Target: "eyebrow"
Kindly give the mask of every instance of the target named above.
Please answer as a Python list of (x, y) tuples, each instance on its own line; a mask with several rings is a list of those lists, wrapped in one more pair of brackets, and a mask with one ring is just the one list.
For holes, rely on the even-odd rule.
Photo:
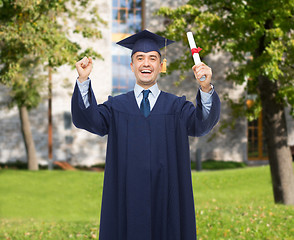
[[(146, 55), (141, 54), (139, 55), (137, 55), (136, 58), (140, 57), (144, 57)], [(159, 58), (155, 55), (150, 55), (148, 56), (146, 57), (152, 57)]]

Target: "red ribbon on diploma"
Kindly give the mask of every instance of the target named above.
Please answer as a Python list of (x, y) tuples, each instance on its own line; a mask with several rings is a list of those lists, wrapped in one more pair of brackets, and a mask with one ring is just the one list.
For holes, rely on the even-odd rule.
[(198, 53), (203, 49), (199, 47), (197, 48), (192, 48), (191, 50), (193, 56), (194, 53)]

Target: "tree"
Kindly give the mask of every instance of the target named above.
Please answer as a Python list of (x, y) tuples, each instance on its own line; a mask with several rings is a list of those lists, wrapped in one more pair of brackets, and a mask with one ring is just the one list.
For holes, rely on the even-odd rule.
[[(186, 31), (192, 31), (197, 42), (204, 46), (206, 54), (216, 51), (222, 50), (230, 53), (231, 61), (235, 63), (226, 79), (234, 81), (238, 84), (246, 84), (246, 91), (256, 94), (257, 98), (252, 109), (246, 109), (244, 102), (238, 105), (238, 113), (242, 112), (249, 117), (257, 117), (262, 110), (270, 166), (275, 203), (294, 204), (294, 180), (291, 154), (287, 142), (287, 131), (284, 108), (290, 105), (292, 116), (294, 107), (294, 80), (293, 76), (294, 70), (294, 0), (271, 0), (267, 1), (243, 0), (228, 0), (224, 1), (214, 0), (189, 0), (187, 4), (174, 9), (162, 8), (156, 13), (167, 18), (166, 36), (182, 42), (187, 46)], [(187, 51), (184, 55), (171, 64), (170, 69), (180, 69), (183, 73), (188, 67), (187, 61), (191, 61), (191, 53)]]
[[(97, 29), (100, 24), (107, 24), (98, 16), (98, 9), (95, 5), (90, 7), (91, 0), (79, 0), (75, 1), (65, 0), (28, 0), (24, 1), (14, 0), (2, 0), (0, 3), (0, 82), (10, 88), (11, 101), (10, 106), (18, 106), (21, 123), (21, 128), (26, 150), (29, 170), (38, 170), (38, 163), (35, 152), (34, 142), (32, 136), (28, 114), (28, 110), (37, 107), (44, 97), (44, 91), (47, 80), (48, 67), (53, 69), (64, 64), (73, 64), (79, 59), (86, 54), (101, 58), (101, 56), (90, 48), (82, 52), (80, 45), (69, 38), (68, 36), (76, 34), (81, 34), (86, 38), (98, 39), (102, 37), (101, 32)], [(88, 8), (92, 10), (87, 11)]]

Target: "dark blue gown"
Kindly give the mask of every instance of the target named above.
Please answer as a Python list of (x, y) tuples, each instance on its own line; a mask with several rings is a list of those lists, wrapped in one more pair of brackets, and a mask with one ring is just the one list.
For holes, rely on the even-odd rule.
[(202, 109), (199, 91), (196, 99), (197, 103), (197, 108), (184, 97), (180, 97), (161, 91), (156, 103), (149, 116), (145, 118), (138, 107), (133, 91), (114, 97), (109, 97), (107, 102), (97, 105), (92, 89), (89, 90), (89, 98), (90, 106), (85, 108), (78, 86), (76, 85), (72, 99), (72, 118), (75, 126), (101, 136), (108, 134), (108, 140), (101, 214), (99, 240), (196, 240), (196, 226), (191, 174), (188, 136), (201, 136), (207, 134), (219, 120), (220, 110), (220, 101), (215, 91), (212, 96), (212, 105), (210, 113), (206, 120), (202, 122)]

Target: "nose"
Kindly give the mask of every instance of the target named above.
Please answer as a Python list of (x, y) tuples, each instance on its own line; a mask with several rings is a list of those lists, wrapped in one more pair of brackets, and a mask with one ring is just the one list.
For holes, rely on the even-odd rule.
[(148, 58), (145, 58), (143, 64), (144, 67), (149, 66), (149, 62)]

